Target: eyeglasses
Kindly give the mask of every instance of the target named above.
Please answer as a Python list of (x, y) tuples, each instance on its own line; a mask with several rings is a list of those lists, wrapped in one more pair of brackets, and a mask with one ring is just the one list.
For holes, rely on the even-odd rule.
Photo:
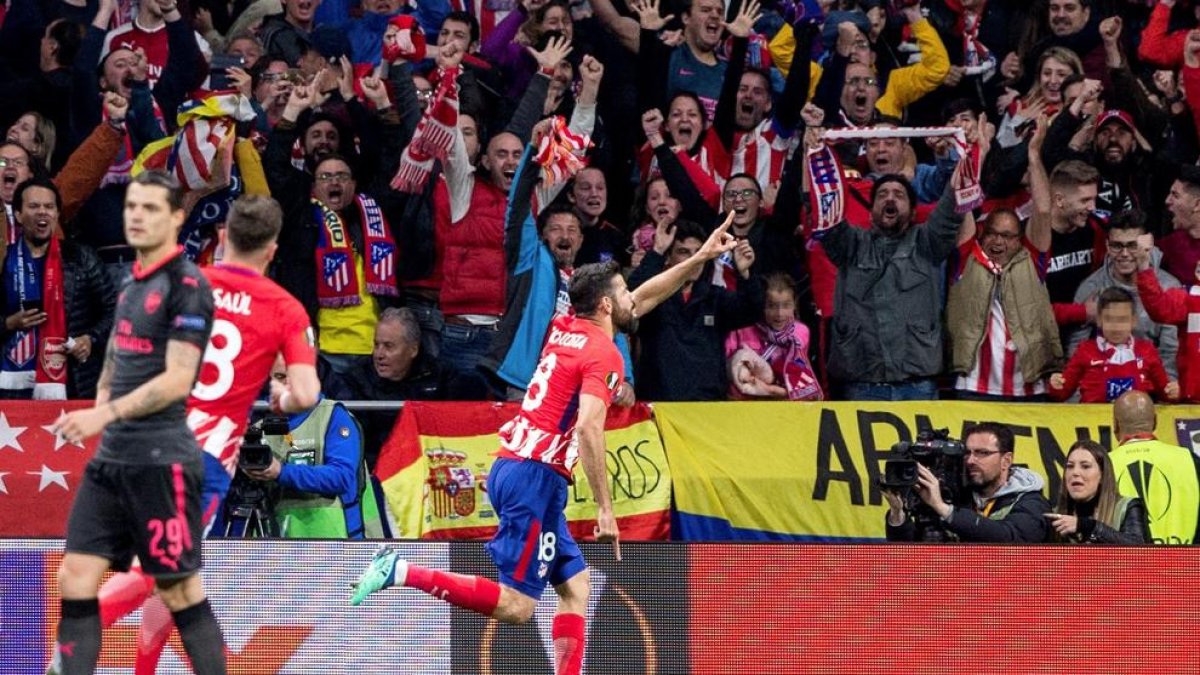
[(1003, 451), (997, 450), (967, 450), (964, 454), (965, 458), (985, 459), (993, 455), (999, 454)]
[(316, 180), (322, 182), (345, 182), (352, 179), (352, 174), (348, 172), (323, 172), (316, 175)]
[(863, 76), (853, 77), (845, 79), (845, 85), (851, 87), (856, 87), (861, 86), (872, 87), (877, 85), (878, 81), (875, 77)]
[(0, 157), (0, 169), (9, 167), (20, 168), (28, 165), (28, 160), (25, 158), (10, 158)]
[(758, 191), (752, 188), (746, 188), (741, 190), (733, 189), (726, 190), (723, 194), (724, 198), (730, 201), (734, 201), (739, 198), (748, 199), (759, 195)]
[(1115, 251), (1119, 251), (1123, 250), (1128, 251), (1136, 251), (1138, 247), (1138, 241), (1122, 242), (1117, 242), (1109, 241), (1107, 244), (1109, 250)]

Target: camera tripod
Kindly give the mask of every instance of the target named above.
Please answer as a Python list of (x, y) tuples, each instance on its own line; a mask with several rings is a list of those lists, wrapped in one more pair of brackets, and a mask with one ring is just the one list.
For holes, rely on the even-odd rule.
[(271, 485), (251, 480), (239, 473), (231, 485), (223, 507), (224, 537), (259, 538), (277, 538), (281, 536), (274, 512)]

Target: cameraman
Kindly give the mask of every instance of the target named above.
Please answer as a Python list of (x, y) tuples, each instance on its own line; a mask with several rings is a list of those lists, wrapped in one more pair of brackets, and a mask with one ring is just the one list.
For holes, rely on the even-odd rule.
[[(262, 470), (241, 469), (247, 476), (258, 481), (275, 481), (281, 489), (274, 511), (281, 533), (288, 538), (381, 538), (383, 534), (379, 510), (363, 459), (362, 435), (357, 421), (341, 404), (322, 397), (313, 409), (288, 415), (288, 436), (264, 436), (262, 441), (272, 448), (271, 464)], [(282, 360), (277, 360), (271, 374), (272, 400), (277, 400), (277, 392), (287, 387), (288, 375)]]
[[(1040, 476), (1027, 469), (1013, 466), (1014, 438), (1012, 431), (1004, 425), (988, 422), (969, 427), (965, 432), (965, 470), (972, 497), (969, 504), (953, 505), (944, 502), (939, 481), (925, 466), (918, 464), (917, 495), (940, 519), (940, 527), (959, 541), (1038, 543), (1046, 540), (1049, 530), (1045, 515), (1052, 509), (1042, 493), (1044, 482)], [(883, 490), (890, 507), (886, 519), (888, 541), (916, 541), (919, 535), (911, 517), (905, 512), (903, 496), (893, 491)]]

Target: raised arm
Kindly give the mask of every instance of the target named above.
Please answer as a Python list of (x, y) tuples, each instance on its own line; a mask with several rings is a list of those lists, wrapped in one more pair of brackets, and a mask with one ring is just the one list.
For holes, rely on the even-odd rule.
[(690, 276), (706, 263), (735, 248), (737, 240), (727, 233), (733, 221), (733, 212), (730, 212), (723, 223), (716, 228), (699, 250), (685, 261), (679, 263), (651, 278), (637, 288), (633, 293), (635, 316), (645, 316), (659, 304), (679, 290)]
[(1028, 145), (1028, 158), (1030, 191), (1033, 204), (1033, 212), (1025, 235), (1035, 249), (1044, 253), (1050, 250), (1052, 237), (1051, 222), (1051, 212), (1052, 202), (1050, 185), (1046, 170), (1041, 158), (1041, 152), (1050, 124), (1048, 119), (1043, 115), (1037, 121), (1035, 131)]

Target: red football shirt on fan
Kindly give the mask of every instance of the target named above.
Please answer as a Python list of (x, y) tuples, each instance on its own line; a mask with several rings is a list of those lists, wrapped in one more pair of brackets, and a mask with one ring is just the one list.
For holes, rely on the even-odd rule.
[(188, 402), (188, 423), (204, 451), (219, 459), (232, 476), (237, 462), (237, 455), (253, 404), (269, 376), (277, 355), (282, 353), (285, 363), (315, 365), (316, 355), (309, 318), (300, 302), (273, 281), (252, 270), (227, 264), (202, 269), (212, 286), (215, 303), (213, 328), (196, 383)]
[(530, 382), (519, 415), (500, 429), (501, 448), (496, 456), (544, 462), (569, 479), (572, 470), (579, 458), (578, 443), (575, 432), (581, 393), (599, 397), (607, 408), (623, 379), (624, 365), (623, 360), (611, 336), (593, 322), (573, 316), (557, 316), (552, 323), (539, 363)]
[(116, 49), (126, 49), (136, 52), (140, 47), (144, 52), (148, 67), (148, 82), (152, 88), (157, 82), (167, 64), (169, 53), (168, 38), (165, 24), (154, 30), (148, 30), (141, 27), (135, 20), (108, 33), (102, 53), (106, 55)]

